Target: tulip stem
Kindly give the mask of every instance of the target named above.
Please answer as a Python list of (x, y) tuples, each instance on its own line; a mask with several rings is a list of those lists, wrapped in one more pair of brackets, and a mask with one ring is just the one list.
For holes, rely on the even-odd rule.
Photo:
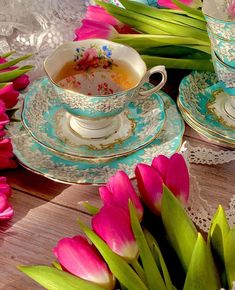
[(134, 269), (143, 282), (146, 283), (146, 280), (143, 268), (141, 266), (139, 263), (137, 258), (133, 260), (132, 260), (131, 264)]

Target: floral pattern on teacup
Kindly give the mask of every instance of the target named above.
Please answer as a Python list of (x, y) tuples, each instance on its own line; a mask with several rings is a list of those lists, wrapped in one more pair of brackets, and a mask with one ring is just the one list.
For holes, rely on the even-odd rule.
[(88, 47), (83, 47), (77, 48), (75, 53), (74, 58), (75, 65), (77, 70), (87, 70), (87, 69), (96, 67), (109, 68), (111, 65), (112, 67), (113, 59), (111, 58), (112, 54), (112, 50), (110, 46), (108, 45), (96, 46), (98, 45), (91, 44), (91, 46), (87, 48)]

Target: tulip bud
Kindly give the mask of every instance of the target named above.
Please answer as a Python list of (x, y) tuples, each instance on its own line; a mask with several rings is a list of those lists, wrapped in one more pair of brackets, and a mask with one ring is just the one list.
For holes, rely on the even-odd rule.
[(114, 278), (108, 268), (106, 264), (95, 247), (88, 242), (87, 239), (81, 236), (76, 236), (72, 238), (64, 238), (59, 241), (57, 245), (53, 250), (54, 253), (62, 267), (67, 271), (81, 278), (99, 285), (105, 288), (110, 290), (114, 288)]
[(108, 244), (112, 251), (121, 256), (128, 261), (136, 259), (138, 252), (138, 247), (134, 237), (130, 222), (130, 217), (124, 209), (109, 205), (104, 205), (100, 210), (92, 219), (92, 227), (95, 232)]

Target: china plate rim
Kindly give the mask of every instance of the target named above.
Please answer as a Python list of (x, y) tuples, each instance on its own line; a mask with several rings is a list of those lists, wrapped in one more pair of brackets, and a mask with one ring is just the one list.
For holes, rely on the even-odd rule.
[[(29, 127), (26, 122), (26, 118), (25, 114), (26, 110), (26, 98), (28, 98), (28, 102), (30, 101), (31, 97), (30, 91), (27, 91), (23, 101), (21, 112), (21, 122), (24, 127), (34, 140), (38, 143), (45, 148), (58, 155), (66, 158), (75, 158), (78, 160), (85, 160), (90, 159), (95, 161), (98, 160), (105, 160), (117, 158), (126, 156), (131, 154), (147, 146), (151, 143), (156, 139), (157, 139), (161, 132), (164, 126), (166, 119), (166, 115), (164, 103), (160, 95), (156, 92), (152, 93), (151, 96), (154, 96), (157, 101), (160, 110), (159, 114), (161, 117), (159, 120), (160, 125), (159, 126), (153, 137), (146, 141), (141, 143), (133, 148), (124, 152), (102, 156), (97, 157), (95, 156), (85, 155), (73, 153), (69, 153), (65, 151), (61, 151), (52, 147), (52, 145), (44, 143), (47, 141), (41, 141)], [(130, 112), (129, 111), (128, 118), (136, 120), (137, 116), (134, 116), (134, 113)], [(48, 81), (47, 85), (50, 83), (47, 77), (42, 77), (36, 80), (39, 81)], [(149, 82), (145, 82), (145, 85), (152, 86)], [(124, 141), (130, 139), (134, 134), (128, 137)], [(128, 108), (123, 111), (127, 113)], [(148, 100), (148, 97), (145, 99)]]

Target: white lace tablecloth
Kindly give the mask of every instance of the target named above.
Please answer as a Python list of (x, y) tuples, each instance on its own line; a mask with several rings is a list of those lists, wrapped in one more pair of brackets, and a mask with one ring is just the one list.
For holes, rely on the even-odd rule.
[[(72, 41), (74, 28), (79, 26), (82, 18), (85, 12), (85, 7), (89, 0), (0, 0), (0, 54), (14, 49), (18, 55), (29, 53), (33, 53), (33, 57), (26, 62), (35, 64), (35, 68), (31, 73), (31, 78), (33, 79), (44, 74), (42, 65), (45, 58), (48, 55), (59, 45), (66, 41)], [(182, 147), (182, 151), (189, 164), (191, 163), (213, 165), (226, 163), (235, 160), (235, 151), (214, 151), (210, 149), (199, 147), (193, 147), (188, 143)], [(212, 215), (215, 211), (200, 194), (200, 187), (196, 178), (192, 176), (191, 181), (192, 186), (191, 190), (192, 194), (188, 211), (193, 221), (204, 231), (208, 230)], [(231, 225), (235, 225), (235, 195), (231, 199), (230, 204), (226, 211)]]

